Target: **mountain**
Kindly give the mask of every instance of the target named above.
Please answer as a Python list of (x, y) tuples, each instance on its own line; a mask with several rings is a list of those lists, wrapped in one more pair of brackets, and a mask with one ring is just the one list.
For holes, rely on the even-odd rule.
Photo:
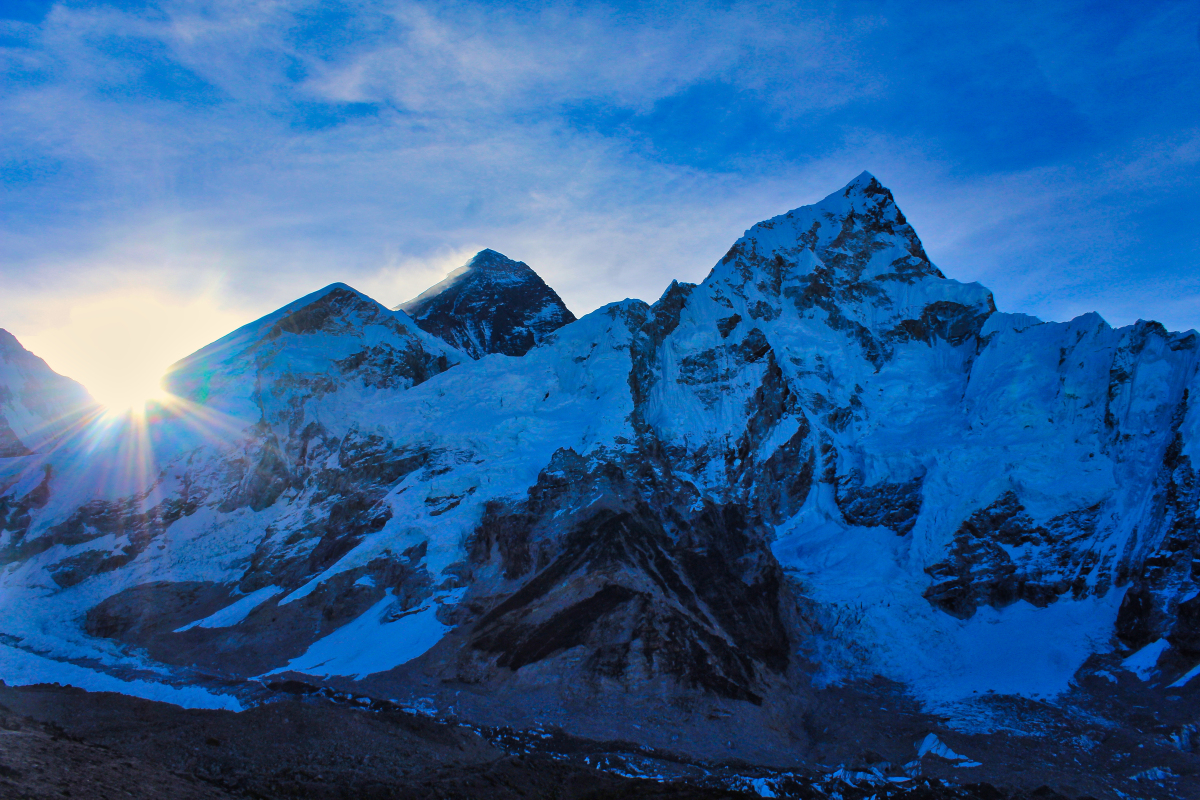
[(900, 763), (909, 777), (939, 759), (989, 781), (1017, 785), (1051, 774), (1078, 793), (1172, 797), (1199, 771), (1200, 680), (1198, 483), (1191, 455), (1200, 427), (1197, 333), (1172, 333), (1149, 321), (1115, 330), (1094, 313), (1061, 324), (998, 311), (987, 289), (943, 276), (885, 187), (866, 172), (827, 198), (751, 227), (698, 285), (674, 282), (654, 304), (622, 300), (559, 328), (519, 359), (469, 359), (407, 318), (342, 285), (326, 288), (232, 334), (178, 364), (169, 383), (182, 399), (140, 430), (93, 430), (0, 472), (4, 598), (28, 611), (0, 621), (0, 666), (9, 673), (51, 676), (196, 704), (237, 704), (280, 677), (415, 703), (477, 723), (535, 729), (551, 724), (575, 735), (757, 765)]
[(43, 360), (25, 349), (12, 334), (0, 328), (0, 458), (9, 458), (38, 452), (51, 445), (53, 441), (96, 410), (96, 404), (83, 386), (54, 372)]
[[(420, 329), (408, 316), (391, 311), (345, 284), (332, 284), (241, 328), (171, 366), (165, 379), (168, 390), (178, 397), (227, 414), (276, 426), (293, 422), (299, 405), (352, 391), (369, 393), (414, 387), (465, 359), (461, 353)], [(289, 428), (288, 436), (298, 435)]]
[[(24, 587), (38, 597), (48, 589), (57, 599), (45, 608), (75, 608), (84, 622), (52, 650), (82, 657), (94, 655), (93, 635), (135, 637), (155, 620), (187, 608), (217, 608), (231, 598), (288, 580), (305, 580), (335, 561), (362, 535), (378, 529), (391, 514), (377, 505), (397, 476), (422, 465), (382, 435), (365, 409), (379, 407), (378, 399), (422, 383), (466, 358), (409, 320), (342, 284), (333, 284), (236, 331), (173, 366), (165, 383), (179, 399), (154, 415), (144, 429), (133, 421), (103, 426), (62, 443), (54, 452), (29, 460), (17, 474), (0, 480), (8, 488), (0, 503), (6, 533), (0, 553), (5, 560), (37, 566), (39, 575)], [(94, 592), (121, 597), (153, 595), (154, 603), (129, 609), (137, 618), (121, 617)], [(335, 615), (309, 620), (315, 599), (291, 607), (302, 615), (296, 627), (318, 631), (342, 621)], [(11, 625), (8, 632), (40, 642), (47, 633), (34, 614)], [(219, 648), (197, 656), (215, 663), (223, 656)], [(275, 632), (284, 638), (302, 635), (282, 624)], [(272, 638), (264, 635), (261, 647), (275, 657)], [(238, 658), (252, 659), (253, 646)], [(203, 639), (201, 625), (190, 639)]]
[(440, 338), (475, 359), (495, 352), (517, 357), (543, 343), (552, 332), (576, 319), (556, 293), (524, 262), (516, 262), (495, 251), (484, 249), (440, 282), (413, 299), (395, 308), (413, 318), (422, 329)]

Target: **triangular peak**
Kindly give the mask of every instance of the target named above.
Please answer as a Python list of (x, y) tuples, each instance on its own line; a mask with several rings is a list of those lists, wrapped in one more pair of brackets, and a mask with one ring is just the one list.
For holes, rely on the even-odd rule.
[(353, 383), (356, 375), (364, 385), (398, 389), (417, 384), (465, 359), (462, 354), (419, 328), (409, 317), (388, 309), (374, 299), (344, 283), (332, 283), (238, 329), (170, 366), (164, 381), (172, 394), (202, 403), (221, 394), (231, 405), (243, 410), (245, 399), (256, 397), (254, 387), (268, 375), (287, 375), (298, 381)]
[(839, 190), (832, 193), (815, 205), (819, 207), (839, 206), (848, 201), (853, 208), (864, 208), (868, 206), (894, 208), (902, 220), (904, 215), (898, 212), (893, 194), (871, 172), (863, 171)]
[(897, 206), (890, 191), (868, 172), (862, 172), (840, 189), (811, 205), (803, 206), (753, 226), (729, 250), (706, 279), (700, 292), (719, 331), (731, 330), (744, 319), (758, 326), (781, 317), (820, 320), (826, 325), (832, 341), (848, 340), (846, 346), (861, 353), (872, 369), (879, 369), (890, 357), (898, 343), (914, 340), (928, 342), (937, 337), (958, 343), (975, 334), (995, 308), (991, 294), (983, 286), (948, 280), (931, 262), (918, 237)]
[(287, 327), (299, 326), (299, 320), (293, 319), (290, 323), (285, 321), (306, 309), (319, 305), (328, 307), (334, 301), (340, 299), (354, 305), (370, 309), (376, 308), (386, 312), (387, 308), (367, 295), (344, 283), (335, 282), (289, 303), (276, 310), (238, 328), (177, 362), (169, 368), (168, 373), (178, 372), (194, 361), (210, 359), (220, 353), (245, 347), (252, 341), (270, 336), (273, 329), (281, 324)]
[(0, 354), (10, 352), (24, 351), (25, 349), (13, 334), (0, 327)]
[(284, 315), (296, 310), (333, 297), (353, 298), (358, 301), (369, 305), (385, 308), (382, 304), (364, 293), (342, 282), (335, 282), (300, 298), (282, 307), (271, 315)]
[(479, 252), (468, 261), (464, 268), (469, 269), (496, 269), (533, 270), (524, 262), (516, 261), (497, 251), (485, 248)]
[(393, 310), (402, 311), (414, 317), (420, 315), (425, 303), (469, 279), (493, 283), (497, 282), (510, 283), (533, 282), (545, 284), (534, 270), (524, 262), (516, 261), (497, 251), (485, 248), (474, 255), (464, 264), (450, 272), (444, 279), (425, 290), (416, 297), (395, 306)]
[(878, 189), (886, 191), (872, 173), (864, 170), (844, 187), (841, 191), (843, 195), (848, 196), (854, 193), (868, 193)]
[(494, 250), (484, 249), (442, 280), (413, 299), (394, 307), (411, 317), (421, 328), (476, 359), (495, 352), (518, 357), (541, 343), (552, 331), (576, 319), (560, 298), (529, 265), (513, 260)]

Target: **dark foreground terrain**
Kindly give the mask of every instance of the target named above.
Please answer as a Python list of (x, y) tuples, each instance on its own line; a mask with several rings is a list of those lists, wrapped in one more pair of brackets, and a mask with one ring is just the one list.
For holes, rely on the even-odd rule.
[(215, 800), (219, 798), (563, 798), (723, 798), (767, 796), (853, 800), (872, 798), (975, 798), (979, 800), (1058, 800), (1067, 796), (1045, 787), (1030, 791), (1005, 791), (986, 784), (957, 785), (933, 776), (908, 779), (885, 761), (835, 773), (764, 772), (744, 763), (697, 763), (627, 744), (576, 739), (554, 731), (526, 732), (468, 726), (430, 719), (385, 703), (366, 706), (349, 698), (306, 693), (296, 685), (276, 687), (277, 700), (240, 712), (194, 710), (117, 695), (44, 685), (31, 687), (0, 687), (0, 798), (171, 798), (175, 800)]

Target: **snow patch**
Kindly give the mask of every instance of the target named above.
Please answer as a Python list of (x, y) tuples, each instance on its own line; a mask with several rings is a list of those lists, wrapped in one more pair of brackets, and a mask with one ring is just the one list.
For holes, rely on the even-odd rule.
[(775, 798), (778, 796), (771, 786), (767, 779), (762, 777), (752, 779), (748, 782), (750, 788), (761, 797), (768, 798)]
[(1181, 688), (1183, 687), (1200, 674), (1200, 664), (1198, 664), (1169, 686), (1168, 688)]
[(1169, 768), (1154, 767), (1134, 775), (1131, 779), (1139, 781), (1147, 780), (1159, 782), (1177, 777)]
[(1159, 639), (1142, 648), (1121, 662), (1121, 667), (1135, 674), (1143, 681), (1149, 680), (1162, 653), (1169, 647), (1169, 643), (1164, 639)]
[(462, 589), (435, 598), (424, 605), (390, 621), (388, 611), (396, 600), (390, 588), (385, 597), (353, 621), (312, 644), (305, 653), (266, 675), (291, 671), (322, 677), (337, 676), (352, 676), (356, 679), (395, 668), (422, 655), (434, 646), (451, 628), (438, 621), (436, 615), (439, 605), (455, 603), (466, 590)]
[(956, 753), (952, 750), (933, 733), (929, 733), (922, 741), (918, 748), (918, 759), (928, 755), (935, 755), (951, 761), (970, 761), (967, 757)]
[(178, 687), (150, 681), (138, 680), (127, 681), (70, 663), (58, 661), (7, 645), (0, 644), (0, 676), (6, 684), (18, 686), (55, 683), (97, 692), (106, 691), (172, 704), (186, 708), (200, 708), (239, 711), (243, 709), (242, 703), (233, 696), (215, 693), (197, 686)]
[(212, 628), (231, 627), (241, 622), (256, 608), (283, 591), (282, 587), (268, 586), (255, 591), (241, 598), (211, 615), (178, 628), (173, 632), (180, 633), (195, 627)]

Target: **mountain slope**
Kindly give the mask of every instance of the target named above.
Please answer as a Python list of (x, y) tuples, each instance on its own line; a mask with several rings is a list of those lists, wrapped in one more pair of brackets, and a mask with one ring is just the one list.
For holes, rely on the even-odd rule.
[(7, 331), (0, 329), (0, 458), (20, 456), (40, 451), (95, 410), (96, 403), (81, 385), (54, 372), (44, 361), (28, 351)]
[[(1195, 488), (1184, 454), (1197, 420), (1187, 401), (1197, 385), (1196, 334), (1171, 334), (1151, 323), (1114, 331), (1094, 314), (1061, 325), (996, 312), (986, 289), (945, 279), (932, 265), (886, 189), (865, 174), (821, 203), (760, 224), (739, 241), (685, 304), (673, 333), (653, 353), (644, 395), (646, 424), (667, 451), (708, 492), (741, 499), (776, 525), (772, 551), (819, 603), (856, 607), (854, 639), (872, 652), (866, 664), (841, 647), (824, 669), (877, 670), (922, 687), (928, 696), (948, 698), (1001, 687), (977, 659), (997, 631), (1013, 650), (1008, 691), (1060, 692), (1091, 651), (1106, 649), (1122, 589), (1177, 527), (1177, 565), (1154, 602), (1161, 630), (1195, 586), (1184, 568), (1195, 545)], [(1044, 639), (1022, 634), (1030, 624), (1048, 627)]]
[[(55, 596), (45, 613), (84, 613), (84, 625), (63, 639), (46, 638), (45, 622), (34, 615), (14, 621), (8, 630), (32, 648), (80, 658), (106, 658), (91, 635), (137, 637), (159, 620), (197, 608), (217, 609), (242, 595), (291, 580), (298, 585), (380, 524), (379, 486), (418, 466), (401, 447), (383, 439), (360, 411), (382, 396), (404, 392), (466, 358), (416, 327), (412, 321), (337, 283), (242, 328), (175, 365), (165, 383), (181, 399), (153, 414), (143, 429), (135, 419), (88, 430), (28, 464), (2, 500), (5, 559), (25, 565), (19, 593)], [(261, 639), (260, 647), (275, 658), (291, 638), (308, 635), (310, 611), (322, 615), (316, 599), (293, 606), (296, 630), (282, 624)], [(203, 637), (213, 629), (200, 625), (189, 634), (200, 660), (216, 664), (225, 654)], [(148, 602), (127, 607), (111, 597), (127, 590)], [(382, 592), (350, 590), (349, 608)], [(114, 660), (142, 670), (144, 658), (132, 656)], [(312, 631), (343, 621), (332, 613)]]
[(550, 333), (576, 319), (555, 292), (524, 262), (516, 262), (495, 251), (484, 249), (440, 282), (413, 299), (396, 307), (413, 318), (422, 329), (440, 338), (476, 359), (493, 352), (519, 357), (543, 342)]

